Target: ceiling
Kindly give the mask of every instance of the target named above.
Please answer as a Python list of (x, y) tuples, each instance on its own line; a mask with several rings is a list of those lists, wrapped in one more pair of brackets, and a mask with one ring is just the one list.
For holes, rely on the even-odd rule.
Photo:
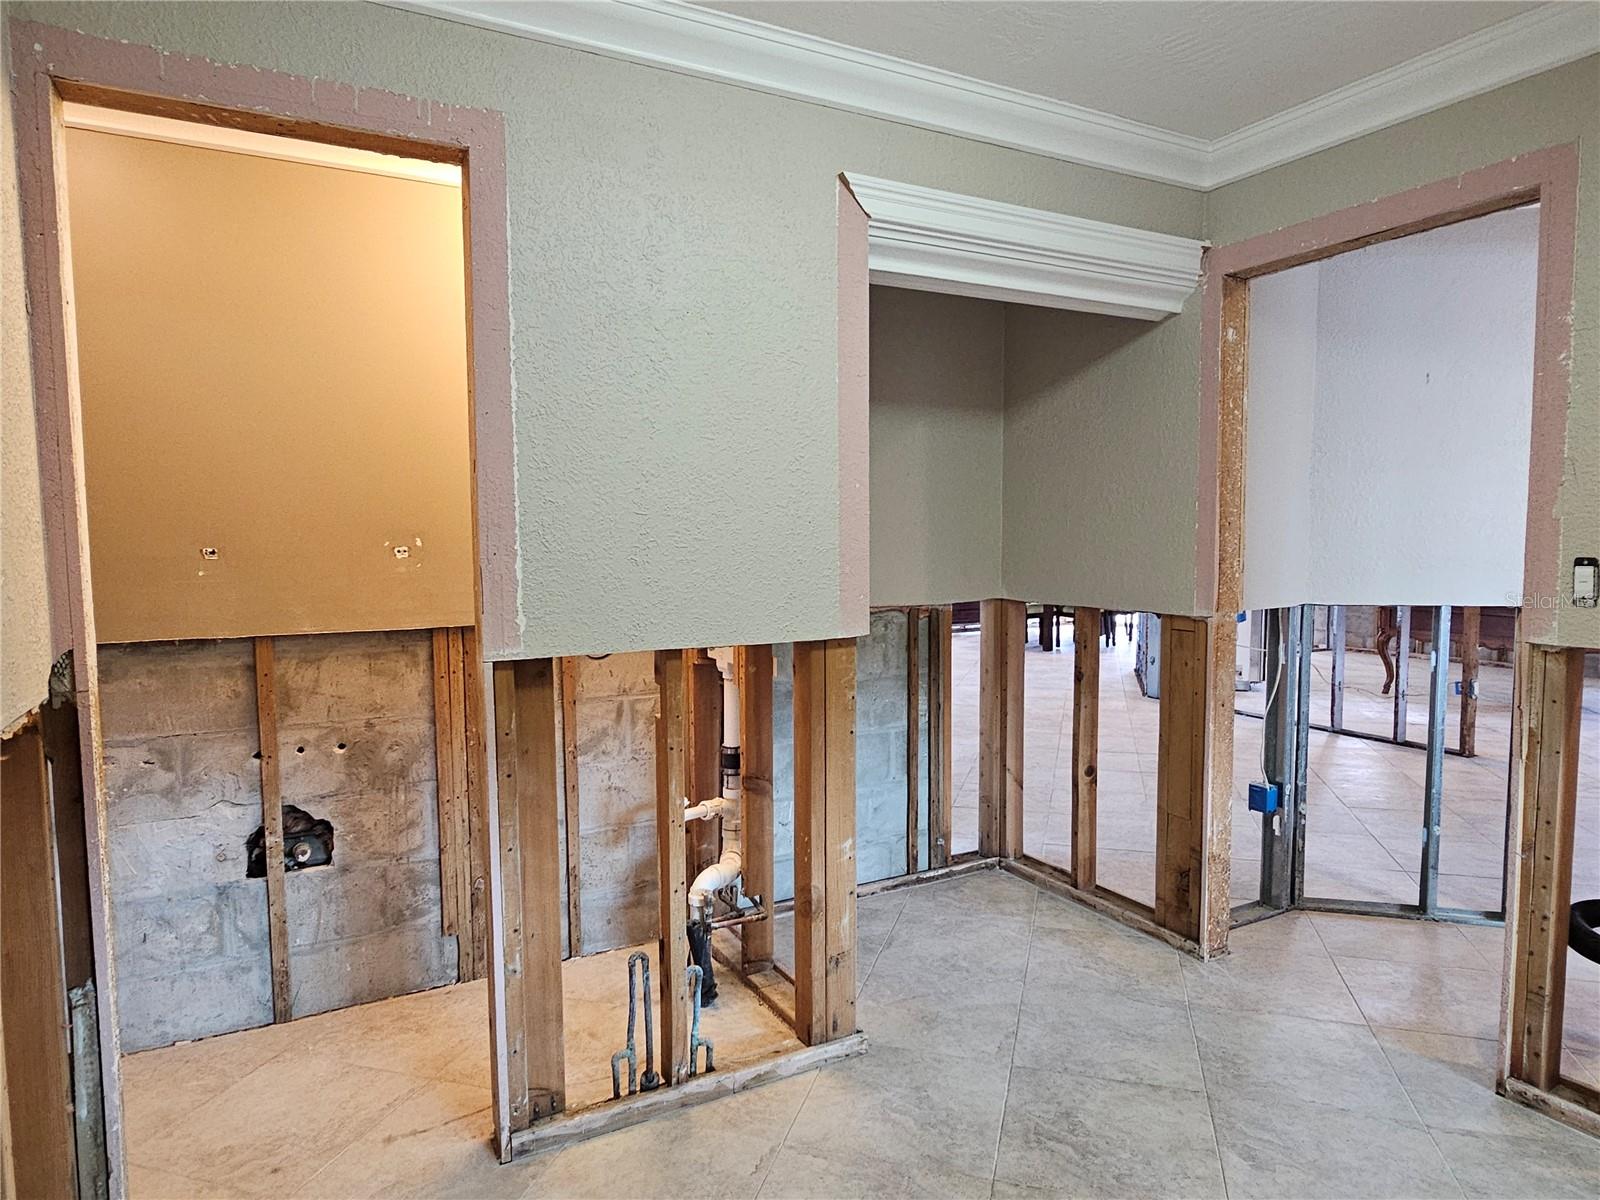
[(1085, 0), (739, 0), (702, 2), (698, 5), (1207, 140), (1222, 136), (1540, 6), (1536, 3), (1428, 1), (1424, 2), (1188, 2), (1089, 2)]
[(1107, 2), (1080, 0), (386, 0), (377, 1), (455, 21), (1069, 161), (1205, 191), (1600, 52), (1600, 0), (1554, 0), (1548, 3), (1440, 0), (1155, 0)]

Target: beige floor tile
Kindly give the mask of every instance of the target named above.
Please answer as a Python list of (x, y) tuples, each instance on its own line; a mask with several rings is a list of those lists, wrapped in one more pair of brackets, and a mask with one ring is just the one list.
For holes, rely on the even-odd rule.
[(1376, 1026), (1486, 1038), (1497, 1037), (1501, 988), (1499, 975), (1490, 971), (1394, 963), (1362, 958), (1335, 958), (1335, 962), (1366, 1020)]
[(1210, 1114), (1203, 1093), (1093, 1078), (1061, 1071), (1019, 1066), (1013, 1070), (996, 1168), (996, 1178), (1076, 1196), (1223, 1196), (1224, 1186)]

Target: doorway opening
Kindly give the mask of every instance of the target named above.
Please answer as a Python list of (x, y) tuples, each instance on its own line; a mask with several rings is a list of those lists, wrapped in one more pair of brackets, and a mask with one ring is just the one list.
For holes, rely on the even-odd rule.
[[(61, 160), (83, 448), (94, 651), (104, 782), (106, 889), (112, 920), (126, 1156), (130, 1167), (224, 1190), (271, 1171), (322, 1171), (340, 1154), (352, 1114), (378, 1115), (408, 1095), (448, 1080), (488, 1102), (488, 808), (483, 753), (464, 205), (461, 165), (67, 101)], [(304, 1155), (276, 1165), (250, 1155), (274, 1129), (296, 1137)]]

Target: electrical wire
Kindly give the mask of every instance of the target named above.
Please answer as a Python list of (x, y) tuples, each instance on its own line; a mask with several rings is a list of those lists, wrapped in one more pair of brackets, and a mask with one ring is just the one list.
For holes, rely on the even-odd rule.
[[(1277, 621), (1279, 625), (1279, 643), (1277, 671), (1269, 687), (1263, 715), (1264, 719), (1260, 756), (1261, 778), (1264, 783), (1269, 781), (1266, 763), (1266, 733), (1265, 720), (1270, 719), (1271, 709), (1285, 670), (1286, 662), (1282, 640), (1282, 620), (1280, 614), (1283, 610), (1273, 609), (1268, 611), (1272, 620)], [(1271, 632), (1269, 628), (1267, 645), (1270, 645)]]

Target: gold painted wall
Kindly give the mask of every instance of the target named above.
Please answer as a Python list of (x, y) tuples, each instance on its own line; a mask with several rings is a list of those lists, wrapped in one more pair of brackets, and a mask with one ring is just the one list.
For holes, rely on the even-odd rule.
[(461, 197), (460, 188), (71, 128), (67, 136), (69, 204), (83, 402), (92, 577), (99, 641), (116, 642), (464, 625), (474, 618)]

